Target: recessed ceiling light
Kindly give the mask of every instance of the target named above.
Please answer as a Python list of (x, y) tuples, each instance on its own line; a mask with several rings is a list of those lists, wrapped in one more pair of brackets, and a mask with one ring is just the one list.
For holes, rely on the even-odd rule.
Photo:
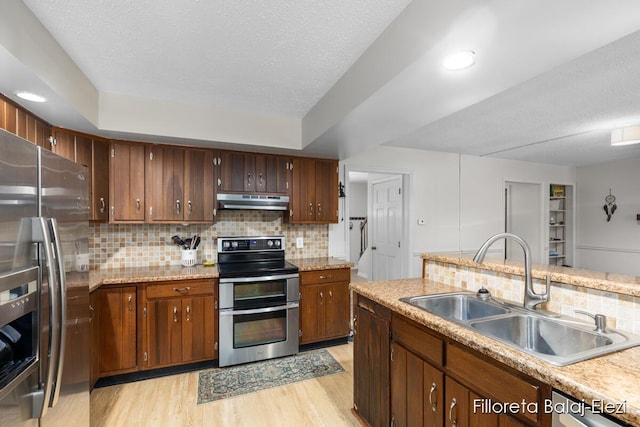
[(46, 98), (45, 98), (41, 96), (30, 92), (24, 91), (17, 91), (16, 95), (21, 98), (29, 101), (41, 103), (46, 102)]
[(468, 68), (475, 64), (475, 51), (461, 51), (453, 53), (449, 55), (444, 58), (442, 64), (445, 69), (454, 71)]
[(640, 126), (628, 126), (623, 128), (614, 129), (611, 134), (611, 146), (620, 146), (636, 144), (640, 143)]

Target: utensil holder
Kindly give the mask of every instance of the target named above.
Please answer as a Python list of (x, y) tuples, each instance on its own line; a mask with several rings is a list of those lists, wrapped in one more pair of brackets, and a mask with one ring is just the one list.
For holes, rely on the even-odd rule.
[(188, 267), (194, 266), (196, 263), (196, 258), (197, 250), (195, 249), (183, 249), (181, 252), (181, 262), (183, 266)]

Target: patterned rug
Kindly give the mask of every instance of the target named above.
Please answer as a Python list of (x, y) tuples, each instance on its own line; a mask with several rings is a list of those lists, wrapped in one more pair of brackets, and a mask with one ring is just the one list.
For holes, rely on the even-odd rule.
[(292, 356), (232, 367), (218, 368), (199, 372), (197, 404), (206, 403), (221, 399), (240, 395), (305, 380), (337, 373), (344, 372), (344, 368), (336, 361), (326, 349), (305, 352)]

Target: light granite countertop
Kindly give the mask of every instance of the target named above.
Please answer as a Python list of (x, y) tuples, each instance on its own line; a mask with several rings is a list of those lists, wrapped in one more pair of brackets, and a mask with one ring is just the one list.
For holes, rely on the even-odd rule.
[[(532, 278), (544, 279), (549, 275), (551, 281), (609, 292), (634, 296), (640, 296), (640, 277), (634, 276), (628, 276), (612, 273), (600, 272), (575, 268), (533, 264), (532, 269)], [(463, 254), (440, 254), (426, 253), (421, 255), (422, 260), (429, 260), (461, 266), (511, 274), (524, 275), (524, 267), (522, 262), (486, 257), (482, 264), (474, 263), (473, 255)]]
[(624, 404), (624, 412), (614, 416), (633, 425), (640, 425), (640, 346), (608, 355), (562, 367), (557, 367), (451, 322), (400, 301), (402, 297), (460, 291), (460, 289), (420, 278), (373, 282), (353, 282), (349, 285), (352, 290), (450, 338), (551, 386), (589, 404), (595, 400), (613, 404)]
[(331, 257), (318, 257), (316, 258), (312, 258), (290, 259), (288, 261), (297, 266), (300, 271), (324, 270), (328, 269), (351, 268), (353, 265), (353, 263), (335, 258)]
[(90, 291), (92, 291), (103, 285), (123, 284), (164, 281), (218, 278), (218, 270), (216, 266), (209, 267), (205, 267), (201, 265), (197, 265), (192, 267), (174, 266), (166, 266), (125, 268), (117, 269), (91, 270), (89, 275)]
[[(137, 267), (133, 268), (91, 270), (89, 273), (90, 292), (93, 291), (103, 285), (109, 285), (152, 282), (218, 278), (219, 274), (216, 265), (209, 267), (198, 265), (191, 267), (178, 266)], [(305, 271), (344, 268), (350, 268), (353, 264), (349, 262), (335, 258), (329, 257), (313, 258), (293, 259), (289, 261), (298, 267), (300, 271)]]

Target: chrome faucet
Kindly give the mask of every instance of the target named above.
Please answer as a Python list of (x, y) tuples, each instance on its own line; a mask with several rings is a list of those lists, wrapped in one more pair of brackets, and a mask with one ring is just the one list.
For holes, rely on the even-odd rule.
[(512, 233), (503, 232), (493, 235), (482, 245), (474, 256), (473, 261), (477, 263), (482, 263), (490, 246), (496, 241), (504, 238), (513, 240), (521, 246), (524, 252), (525, 283), (524, 300), (523, 306), (528, 309), (535, 309), (536, 306), (549, 300), (550, 280), (547, 275), (546, 288), (544, 294), (538, 294), (534, 292), (531, 269), (531, 258), (530, 249), (527, 243), (520, 237)]

